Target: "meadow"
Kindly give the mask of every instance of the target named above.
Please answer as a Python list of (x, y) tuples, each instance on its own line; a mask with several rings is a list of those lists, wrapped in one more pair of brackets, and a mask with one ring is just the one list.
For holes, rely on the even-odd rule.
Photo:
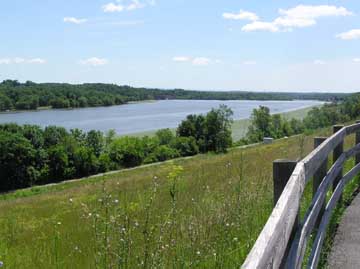
[[(0, 196), (0, 261), (4, 261), (4, 268), (235, 268), (242, 264), (271, 212), (273, 204), (272, 163), (275, 159), (297, 159), (303, 157), (312, 150), (314, 135), (329, 135), (330, 130), (326, 129), (307, 136), (297, 136), (279, 140), (271, 145), (261, 145), (232, 149), (229, 153), (221, 155), (206, 154), (122, 171), (87, 179), (22, 190)], [(311, 198), (311, 189), (308, 185), (303, 204), (308, 204)], [(354, 145), (353, 137), (349, 137), (345, 146)], [(350, 198), (355, 186), (352, 185), (348, 195)]]

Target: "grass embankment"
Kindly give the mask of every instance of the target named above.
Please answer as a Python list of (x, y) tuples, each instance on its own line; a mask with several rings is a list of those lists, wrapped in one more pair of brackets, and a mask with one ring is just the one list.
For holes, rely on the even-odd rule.
[[(101, 177), (55, 185), (34, 188), (0, 196), (0, 260), (4, 262), (6, 268), (236, 268), (243, 262), (271, 212), (273, 204), (272, 161), (279, 158), (298, 159), (312, 150), (313, 136), (298, 136), (277, 141), (273, 144), (232, 150), (226, 155), (202, 155), (192, 158), (175, 160), (173, 164), (167, 163), (128, 170)], [(309, 202), (311, 190), (308, 186), (304, 204)], [(349, 137), (346, 143), (348, 147), (353, 144), (353, 137)], [(329, 134), (329, 130), (324, 130), (316, 135)]]
[[(243, 119), (239, 120), (235, 120), (232, 126), (232, 136), (234, 141), (237, 141), (245, 137), (245, 136), (250, 125), (250, 119)], [(280, 114), (284, 116), (287, 119), (293, 119), (291, 118), (299, 119), (303, 119), (313, 107), (307, 107), (309, 108), (304, 108), (292, 111), (281, 113)], [(129, 135), (137, 137), (150, 136), (154, 136), (157, 130), (150, 130), (152, 131), (148, 131), (132, 134)], [(176, 129), (172, 129), (172, 130), (175, 134)]]

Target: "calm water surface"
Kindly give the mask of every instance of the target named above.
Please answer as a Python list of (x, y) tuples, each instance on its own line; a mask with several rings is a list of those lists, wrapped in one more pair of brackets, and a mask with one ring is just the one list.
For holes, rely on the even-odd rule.
[(129, 134), (165, 128), (175, 128), (188, 114), (200, 114), (205, 113), (221, 104), (225, 104), (234, 110), (234, 119), (240, 119), (249, 118), (253, 109), (261, 105), (269, 107), (272, 113), (286, 112), (289, 111), (321, 104), (323, 102), (315, 101), (220, 101), (178, 100), (166, 100), (154, 102), (130, 104), (126, 105), (107, 107), (90, 108), (67, 110), (50, 110), (12, 113), (0, 113), (0, 123), (5, 123), (12, 122), (20, 124), (34, 124), (42, 126), (55, 125), (64, 127), (68, 129), (78, 128), (87, 131), (94, 129), (97, 130), (106, 131), (113, 129), (119, 134)]

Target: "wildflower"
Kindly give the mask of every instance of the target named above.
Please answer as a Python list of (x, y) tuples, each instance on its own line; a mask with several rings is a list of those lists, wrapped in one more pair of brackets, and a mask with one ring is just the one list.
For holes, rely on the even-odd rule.
[(57, 222), (57, 225), (61, 225), (62, 223), (61, 222)]
[(73, 201), (72, 197), (71, 199), (70, 197), (69, 202), (72, 203)]
[(91, 217), (92, 215), (92, 213), (89, 213), (88, 216)]
[(115, 202), (113, 203), (118, 204), (119, 202), (119, 200), (117, 199), (113, 201)]
[(156, 176), (154, 176), (155, 181), (157, 179), (159, 178)]
[(236, 241), (234, 242), (238, 241), (238, 239), (236, 236), (234, 239), (233, 237), (233, 241)]
[(199, 251), (197, 251), (197, 255), (200, 255), (202, 253)]
[(3, 267), (4, 265), (4, 264), (1, 260), (0, 262), (0, 267)]

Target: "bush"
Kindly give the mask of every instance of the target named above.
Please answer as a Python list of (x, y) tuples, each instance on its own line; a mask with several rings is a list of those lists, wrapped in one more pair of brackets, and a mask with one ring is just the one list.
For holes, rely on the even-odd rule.
[(146, 163), (150, 163), (159, 161), (159, 162), (168, 160), (180, 157), (180, 155), (178, 151), (165, 145), (160, 145), (162, 146), (157, 147), (153, 153), (149, 155), (147, 159), (146, 158)]
[(172, 142), (171, 147), (177, 150), (181, 156), (191, 156), (195, 155), (199, 153), (199, 148), (194, 137), (178, 137)]
[(144, 148), (141, 139), (134, 137), (123, 137), (114, 140), (111, 144), (109, 148), (109, 155), (112, 161), (116, 163), (120, 166), (127, 167), (133, 167), (142, 164), (145, 157), (144, 152)]

